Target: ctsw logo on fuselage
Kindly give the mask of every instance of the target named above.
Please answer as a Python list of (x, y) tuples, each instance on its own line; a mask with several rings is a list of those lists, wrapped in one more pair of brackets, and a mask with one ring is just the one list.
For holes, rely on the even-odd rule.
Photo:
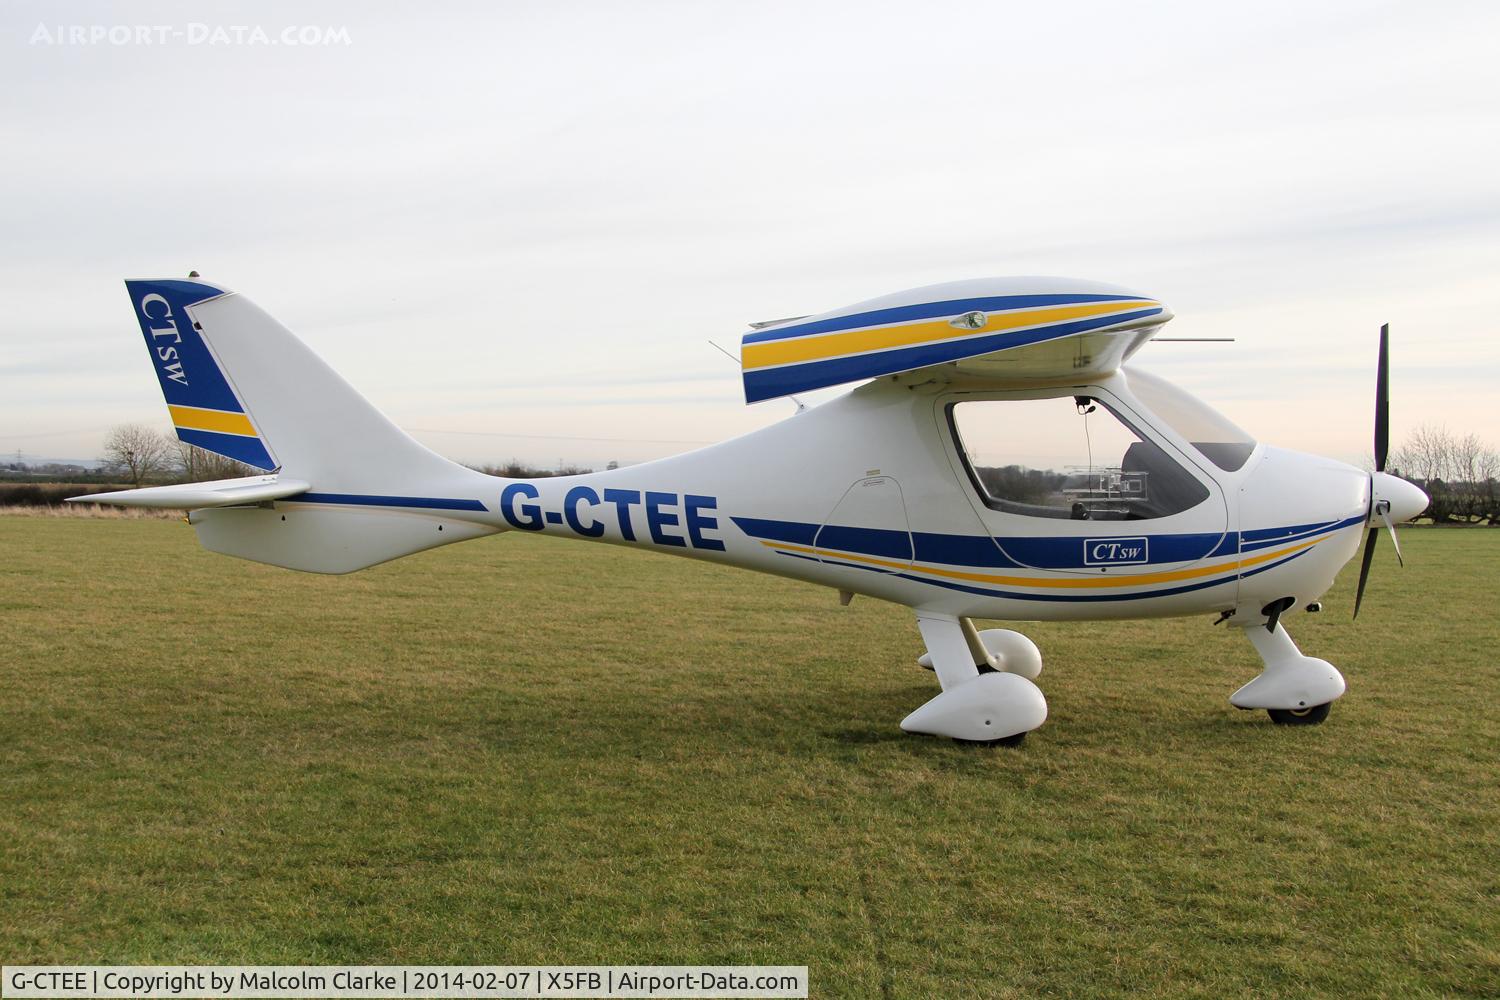
[(1126, 537), (1128, 538), (1083, 539), (1084, 557), (1084, 565), (1118, 565), (1141, 564), (1148, 562), (1148, 539), (1144, 537)]
[(170, 303), (160, 294), (152, 293), (143, 297), (139, 304), (140, 311), (149, 323), (148, 332), (152, 338), (153, 352), (157, 357), (163, 377), (186, 387), (190, 383), (183, 367), (179, 345), (183, 342)]
[(601, 538), (612, 522), (623, 541), (638, 541), (638, 527), (644, 522), (645, 532), (652, 544), (724, 552), (724, 541), (708, 533), (718, 531), (718, 518), (711, 513), (717, 510), (717, 497), (701, 495), (607, 488), (600, 492), (587, 485), (574, 486), (566, 494), (559, 510), (546, 509), (538, 502), (542, 492), (528, 481), (509, 484), (501, 493), (500, 514), (514, 529), (540, 532), (550, 526), (563, 526), (583, 538)]

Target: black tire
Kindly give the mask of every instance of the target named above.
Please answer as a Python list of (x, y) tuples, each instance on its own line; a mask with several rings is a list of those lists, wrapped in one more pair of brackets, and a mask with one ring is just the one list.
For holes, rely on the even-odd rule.
[(1271, 709), (1267, 710), (1273, 722), (1279, 725), (1291, 725), (1308, 726), (1320, 724), (1326, 720), (1330, 712), (1331, 702), (1302, 709)]
[(967, 740), (954, 738), (954, 742), (961, 745), (983, 747), (999, 746), (1004, 747), (1016, 747), (1021, 745), (1027, 735), (1026, 731), (1011, 736), (990, 740)]

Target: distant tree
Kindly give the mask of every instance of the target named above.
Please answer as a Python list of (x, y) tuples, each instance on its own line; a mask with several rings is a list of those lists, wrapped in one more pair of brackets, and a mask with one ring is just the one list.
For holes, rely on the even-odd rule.
[(1449, 478), (1451, 472), (1453, 444), (1452, 437), (1445, 428), (1423, 425), (1413, 431), (1391, 457), (1391, 466), (1400, 470), (1405, 477), (1414, 481), (1429, 482)]
[(1425, 514), (1436, 523), (1477, 523), (1500, 524), (1500, 455), (1473, 433), (1457, 436), (1443, 427), (1424, 425), (1416, 429), (1394, 453), (1390, 464), (1392, 471), (1422, 487), (1432, 500)]
[(240, 478), (259, 474), (258, 470), (237, 461), (179, 440), (176, 444), (176, 466), (186, 482), (203, 482), (223, 479)]
[(975, 471), (990, 496), (1020, 503), (1039, 505), (1061, 502), (1060, 491), (1066, 476), (1051, 470), (1040, 470), (1018, 465), (1002, 466), (976, 466)]
[(529, 466), (516, 459), (500, 465), (492, 464), (477, 465), (469, 467), (487, 475), (515, 479), (531, 479), (590, 473), (595, 470), (583, 467), (563, 465), (555, 470), (541, 469)]
[(103, 460), (110, 468), (125, 476), (137, 489), (145, 481), (168, 468), (171, 452), (171, 445), (168, 439), (158, 431), (140, 424), (126, 424), (113, 427), (105, 437)]

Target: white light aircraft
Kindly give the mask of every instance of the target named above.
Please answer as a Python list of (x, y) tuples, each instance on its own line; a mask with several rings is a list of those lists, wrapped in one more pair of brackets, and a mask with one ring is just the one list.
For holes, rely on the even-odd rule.
[(267, 472), (241, 479), (105, 493), (75, 500), (131, 506), (182, 508), (209, 550), (293, 569), (339, 575), (447, 543), (508, 531), (621, 544), (784, 576), (912, 607), (941, 691), (901, 722), (903, 730), (977, 742), (1017, 743), (1046, 719), (1038, 648), (1018, 631), (976, 628), (974, 619), (1055, 621), (1209, 615), (1245, 632), (1265, 666), (1228, 700), (1285, 724), (1320, 723), (1346, 686), (1337, 668), (1298, 651), (1283, 622), (1295, 609), (1312, 611), (1368, 530), (1355, 610), (1364, 591), (1378, 527), (1417, 517), (1428, 504), (1422, 490), (1383, 471), (1387, 448), (1387, 336), (1382, 329), (1378, 369), (1374, 474), (1322, 457), (1261, 445), (1214, 410), (1160, 378), (1123, 365), (1172, 318), (1164, 303), (1114, 286), (1062, 278), (996, 278), (929, 286), (814, 315), (757, 324), (743, 338), (741, 360), (748, 403), (859, 381), (846, 395), (739, 438), (668, 459), (597, 473), (523, 481), (487, 476), (436, 455), (393, 425), (292, 334), (243, 296), (197, 278), (132, 281), (126, 284), (179, 439)]

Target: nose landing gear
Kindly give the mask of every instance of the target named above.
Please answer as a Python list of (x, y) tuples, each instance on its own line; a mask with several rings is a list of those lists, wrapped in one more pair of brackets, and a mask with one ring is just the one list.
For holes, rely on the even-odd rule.
[(1307, 726), (1321, 724), (1327, 718), (1331, 708), (1331, 703), (1324, 704), (1304, 709), (1267, 709), (1268, 713), (1273, 722), (1279, 725), (1296, 725)]
[(1230, 703), (1240, 709), (1265, 709), (1275, 723), (1282, 725), (1316, 725), (1327, 719), (1331, 703), (1344, 693), (1346, 685), (1340, 672), (1326, 661), (1302, 654), (1279, 621), (1271, 621), (1268, 628), (1261, 624), (1248, 624), (1242, 628), (1264, 663), (1263, 672), (1230, 696)]

